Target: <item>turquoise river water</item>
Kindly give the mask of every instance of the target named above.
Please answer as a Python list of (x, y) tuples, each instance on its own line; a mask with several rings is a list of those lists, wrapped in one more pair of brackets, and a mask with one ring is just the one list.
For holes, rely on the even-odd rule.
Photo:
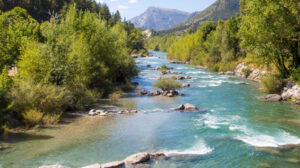
[[(77, 168), (95, 163), (104, 163), (123, 159), (129, 155), (140, 152), (160, 152), (186, 154), (180, 157), (172, 157), (166, 160), (152, 163), (151, 167), (164, 168), (251, 168), (257, 167), (292, 168), (300, 168), (300, 149), (295, 148), (283, 150), (277, 148), (283, 145), (294, 144), (300, 144), (300, 107), (286, 103), (272, 103), (260, 101), (257, 97), (264, 95), (258, 91), (257, 84), (236, 77), (224, 76), (203, 70), (196, 69), (190, 65), (169, 64), (166, 59), (166, 54), (161, 52), (153, 52), (154, 57), (135, 59), (141, 70), (139, 76), (133, 80), (139, 82), (142, 89), (153, 90), (152, 85), (160, 75), (160, 72), (152, 69), (163, 64), (174, 67), (174, 71), (181, 72), (192, 77), (191, 80), (182, 81), (182, 83), (190, 83), (191, 87), (180, 90), (185, 96), (173, 98), (140, 96), (134, 93), (128, 94), (126, 98), (119, 101), (124, 104), (135, 103), (140, 112), (135, 115), (119, 115), (107, 118), (93, 117), (69, 118), (57, 128), (33, 130), (22, 133), (11, 133), (0, 138), (0, 143), (8, 145), (8, 149), (0, 150), (0, 168), (36, 168), (42, 165), (60, 164), (70, 168)], [(202, 112), (183, 112), (169, 111), (169, 109), (185, 103), (190, 103), (199, 107)], [(238, 82), (246, 82), (250, 85), (239, 85)], [(146, 68), (149, 63), (152, 68)]]

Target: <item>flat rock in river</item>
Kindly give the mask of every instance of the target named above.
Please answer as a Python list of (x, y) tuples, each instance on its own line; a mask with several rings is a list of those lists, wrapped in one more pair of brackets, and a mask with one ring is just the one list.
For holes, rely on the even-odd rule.
[(114, 161), (116, 162), (112, 162), (104, 164), (101, 165), (101, 168), (122, 168), (124, 165), (125, 164), (124, 161)]
[(132, 155), (126, 158), (124, 161), (126, 164), (135, 164), (144, 163), (150, 160), (150, 154), (146, 152), (142, 153), (140, 153)]
[(282, 97), (280, 95), (276, 94), (270, 94), (266, 96), (265, 99), (267, 101), (274, 102), (278, 102), (282, 100)]
[(102, 168), (100, 164), (97, 163), (95, 164), (83, 167), (81, 168)]

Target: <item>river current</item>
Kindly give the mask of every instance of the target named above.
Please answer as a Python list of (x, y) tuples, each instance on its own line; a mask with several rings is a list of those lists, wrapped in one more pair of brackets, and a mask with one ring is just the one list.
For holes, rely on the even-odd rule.
[[(166, 54), (162, 52), (152, 52), (154, 56), (145, 58), (137, 58), (136, 62), (141, 71), (133, 81), (138, 82), (140, 87), (149, 91), (154, 90), (152, 84), (161, 76), (160, 72), (153, 69), (164, 64), (173, 67), (175, 72), (183, 72), (182, 76), (190, 75), (193, 79), (181, 81), (183, 83), (190, 83), (192, 87), (179, 90), (184, 96), (172, 98), (140, 96), (135, 93), (128, 93), (126, 97), (120, 100), (120, 104), (135, 104), (139, 111), (137, 115), (119, 115), (107, 118), (93, 117), (88, 117), (68, 119), (59, 128), (33, 130), (22, 134), (11, 134), (1, 137), (0, 142), (9, 145), (8, 149), (0, 151), (0, 168), (36, 168), (42, 165), (60, 164), (70, 168), (77, 168), (95, 163), (104, 163), (112, 161), (122, 160), (129, 155), (140, 152), (159, 152), (185, 154), (187, 156), (174, 157), (158, 162), (152, 163), (151, 167), (164, 168), (236, 168), (272, 167), (277, 168), (300, 168), (300, 148), (279, 149), (281, 145), (300, 144), (300, 107), (287, 103), (277, 103), (263, 102), (257, 98), (264, 95), (259, 92), (257, 84), (240, 78), (224, 75), (197, 69), (189, 65), (175, 64), (168, 64)], [(180, 112), (167, 110), (186, 103), (191, 103), (200, 108), (202, 112)], [(245, 82), (249, 85), (240, 85), (239, 82)], [(151, 68), (146, 66), (151, 64)]]

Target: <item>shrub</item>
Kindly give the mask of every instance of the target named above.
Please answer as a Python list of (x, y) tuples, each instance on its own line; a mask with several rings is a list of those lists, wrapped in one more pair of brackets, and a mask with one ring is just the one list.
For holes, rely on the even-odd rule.
[(42, 116), (49, 115), (55, 115), (60, 114), (64, 111), (67, 104), (72, 101), (71, 99), (71, 95), (65, 88), (52, 85), (40, 84), (35, 84), (29, 81), (18, 81), (17, 85), (13, 87), (9, 95), (12, 102), (12, 110), (20, 117), (27, 121), (29, 126), (32, 126), (36, 124), (40, 124), (42, 119), (40, 117), (39, 112)]
[(42, 119), (43, 126), (49, 127), (50, 126), (58, 123), (61, 116), (61, 113), (57, 114), (45, 114)]
[(298, 67), (298, 68), (294, 70), (291, 74), (291, 79), (297, 82), (298, 85), (300, 82), (300, 67)]
[(116, 101), (121, 98), (121, 97), (123, 93), (123, 92), (119, 90), (120, 91), (116, 91), (114, 92), (109, 95), (109, 99), (112, 101)]
[(168, 67), (166, 65), (162, 65), (160, 68), (160, 70), (162, 74), (166, 74), (166, 73), (168, 69)]
[(169, 78), (164, 78), (160, 79), (152, 85), (155, 87), (163, 90), (164, 91), (168, 91), (173, 90), (180, 89), (181, 85), (180, 82), (176, 81), (175, 79)]
[(284, 83), (282, 79), (277, 76), (273, 75), (268, 75), (264, 76), (261, 80), (261, 87), (262, 91), (266, 92), (267, 93), (278, 93), (282, 90), (283, 86)]
[(244, 74), (246, 78), (252, 73), (252, 71), (250, 67), (248, 67), (242, 70), (242, 71)]
[(101, 93), (91, 90), (87, 89), (83, 84), (79, 83), (77, 84), (73, 84), (68, 87), (68, 91), (70, 92), (70, 96), (68, 97), (72, 100), (69, 102), (68, 101), (65, 108), (69, 110), (85, 110), (90, 107), (96, 102), (96, 98), (99, 97), (101, 97)]
[(1, 126), (5, 124), (5, 121), (4, 116), (8, 114), (9, 114), (8, 106), (10, 102), (7, 97), (7, 95), (11, 87), (12, 83), (12, 81), (8, 75), (7, 69), (5, 67), (2, 71), (2, 73), (0, 75), (0, 132), (1, 130)]
[(124, 104), (123, 103), (123, 108), (127, 109), (128, 110), (136, 110), (137, 108), (135, 103), (133, 102), (129, 102)]
[(30, 127), (30, 126), (39, 125), (42, 123), (43, 113), (38, 110), (34, 109), (32, 109), (25, 111), (22, 115), (22, 116), (26, 125)]

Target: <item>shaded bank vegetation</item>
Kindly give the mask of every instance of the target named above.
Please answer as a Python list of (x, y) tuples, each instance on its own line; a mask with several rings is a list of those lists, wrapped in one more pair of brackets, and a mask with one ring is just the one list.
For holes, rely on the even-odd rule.
[[(122, 21), (118, 12), (112, 15), (106, 5), (95, 5), (95, 1), (81, 1), (87, 3), (91, 2), (92, 8), (84, 8), (77, 6), (82, 4), (63, 3), (68, 6), (55, 8), (60, 9), (59, 16), (45, 17), (39, 13), (35, 14), (36, 11), (29, 7), (28, 10), (22, 8), (16, 7), (9, 11), (1, 13), (0, 18), (0, 68), (2, 72), (0, 76), (0, 126), (7, 125), (12, 118), (17, 119), (28, 126), (41, 125), (49, 125), (58, 122), (62, 113), (69, 110), (81, 110), (85, 109), (93, 104), (97, 98), (105, 97), (114, 92), (120, 92), (124, 85), (129, 85), (131, 78), (136, 75), (136, 67), (134, 61), (130, 56), (131, 52), (137, 52), (144, 49), (144, 38), (140, 30), (135, 28), (132, 24)], [(10, 7), (7, 1), (3, 0), (1, 4), (1, 10), (5, 7)], [(38, 9), (39, 5), (45, 6), (36, 1), (34, 9)], [(45, 9), (40, 9), (42, 13), (48, 11)], [(12, 69), (16, 72), (11, 73)], [(18, 3), (13, 5), (18, 6)], [(33, 14), (34, 18), (30, 15)]]
[[(148, 40), (147, 45), (150, 49), (159, 49), (163, 51), (167, 51), (169, 59), (204, 66), (213, 71), (233, 71), (238, 62), (245, 62), (253, 65), (257, 67), (266, 69), (278, 77), (270, 77), (265, 79), (266, 83), (271, 83), (266, 80), (283, 79), (289, 79), (300, 82), (300, 50), (299, 46), (300, 42), (300, 2), (296, 0), (286, 1), (282, 0), (276, 1), (248, 0), (240, 0), (241, 12), (236, 17), (232, 17), (227, 20), (220, 20), (217, 22), (205, 22), (194, 32), (188, 31), (183, 35), (176, 37), (172, 35), (154, 37)], [(160, 47), (166, 43), (168, 47)], [(167, 43), (165, 41), (171, 41)]]

